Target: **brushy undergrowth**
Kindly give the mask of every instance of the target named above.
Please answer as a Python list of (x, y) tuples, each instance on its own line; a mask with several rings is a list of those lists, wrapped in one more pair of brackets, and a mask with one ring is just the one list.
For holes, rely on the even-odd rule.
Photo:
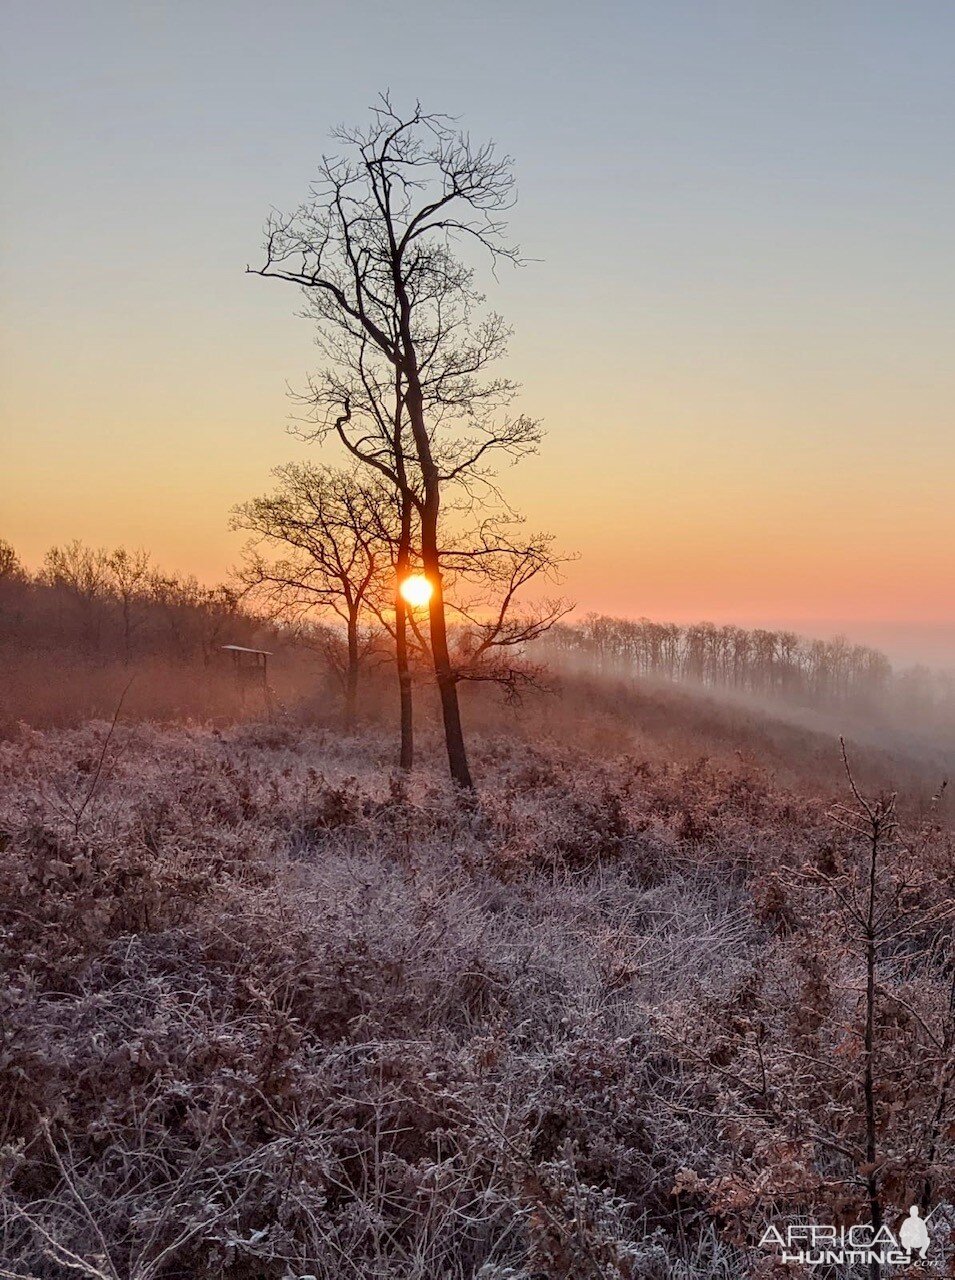
[[(811, 1210), (857, 1218), (866, 1204), (853, 1155), (861, 1136), (856, 955), (832, 885), (850, 893), (856, 846), (819, 801), (787, 794), (756, 769), (599, 759), (490, 736), (479, 744), (481, 802), (465, 807), (437, 773), (389, 774), (386, 745), (372, 734), (346, 739), (277, 727), (155, 729), (95, 724), (71, 732), (23, 732), (0, 746), (0, 919), (4, 977), (0, 1005), (0, 1174), (3, 1184), (0, 1274), (121, 1280), (339, 1280), (541, 1280), (598, 1277), (651, 1280), (781, 1275), (778, 1264), (753, 1246), (766, 1216)], [(917, 842), (894, 850), (888, 873), (919, 898), (919, 927), (885, 943), (879, 979), (887, 994), (876, 1027), (888, 1069), (877, 1085), (884, 1203), (889, 1216), (929, 1183), (935, 1201), (951, 1195), (951, 843), (939, 826), (924, 825)]]

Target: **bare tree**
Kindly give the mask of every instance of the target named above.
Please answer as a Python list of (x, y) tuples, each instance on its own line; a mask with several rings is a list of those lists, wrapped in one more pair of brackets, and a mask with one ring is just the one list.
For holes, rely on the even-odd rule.
[(0, 539), (0, 583), (14, 581), (22, 581), (26, 576), (25, 571), (14, 547), (4, 539)]
[(133, 604), (149, 584), (151, 572), (150, 557), (148, 552), (139, 548), (131, 552), (124, 548), (118, 548), (109, 555), (106, 563), (109, 584), (120, 602), (123, 628), (124, 662), (128, 665), (132, 656), (132, 638), (134, 629)]
[(108, 580), (107, 567), (107, 552), (87, 547), (75, 539), (65, 545), (51, 547), (45, 555), (41, 577), (50, 584), (63, 588), (84, 601), (92, 601), (103, 594)]
[[(240, 576), (247, 589), (271, 603), (278, 615), (294, 620), (330, 613), (345, 623), (346, 653), (343, 674), (346, 727), (354, 726), (360, 670), (374, 643), (367, 627), (373, 617), (372, 589), (389, 564), (387, 545), (381, 538), (380, 496), (361, 484), (353, 473), (305, 464), (290, 464), (275, 471), (280, 484), (274, 493), (235, 507), (231, 526), (254, 534)], [(261, 553), (263, 544), (281, 552), (277, 559), (268, 559)]]
[[(763, 907), (779, 927), (773, 946), (721, 1007), (690, 1013), (665, 1032), (676, 1053), (700, 1068), (692, 1104), (696, 1115), (707, 1114), (707, 1096), (727, 1133), (745, 1137), (727, 1152), (727, 1163), (712, 1184), (711, 1209), (733, 1216), (746, 1201), (808, 1211), (820, 1191), (847, 1216), (865, 1213), (872, 1241), (898, 1210), (918, 1202), (925, 1214), (952, 1164), (955, 1001), (952, 938), (955, 907), (951, 892), (951, 846), (934, 812), (942, 800), (944, 786), (934, 795), (930, 812), (906, 831), (901, 828), (895, 794), (864, 795), (851, 771), (844, 741), (839, 741), (852, 802), (831, 807), (832, 832), (793, 866), (787, 853), (765, 871)], [(874, 1255), (866, 1262), (870, 1280), (881, 1280), (884, 1264)], [(701, 1044), (697, 1027), (709, 1024)]]
[(74, 539), (65, 545), (51, 547), (45, 555), (40, 579), (63, 592), (78, 604), (85, 646), (89, 650), (98, 649), (102, 620), (98, 605), (108, 588), (107, 553), (102, 549), (93, 549)]
[(345, 425), (353, 422), (356, 385), (366, 390), (361, 369), (370, 369), (380, 386), (386, 369), (394, 382), (402, 416), (406, 415), (415, 469), (400, 492), (415, 505), (419, 521), (421, 564), (433, 587), (429, 610), (430, 647), (439, 690), (451, 776), (462, 788), (473, 789), (462, 728), (455, 673), (449, 647), (439, 535), (442, 506), (449, 486), (460, 486), (472, 500), (481, 482), (492, 487), (490, 458), (497, 451), (517, 456), (536, 446), (540, 433), (534, 421), (507, 413), (517, 388), (507, 379), (486, 377), (486, 368), (504, 352), (509, 332), (497, 314), (478, 315), (481, 302), (472, 268), (459, 256), (470, 244), (486, 251), (493, 261), (518, 261), (517, 250), (506, 242), (502, 217), (513, 201), (513, 179), (509, 157), (499, 157), (491, 144), (475, 145), (445, 116), (424, 114), (419, 106), (407, 116), (397, 114), (385, 96), (367, 128), (336, 132), (347, 154), (323, 159), (309, 198), (292, 216), (275, 215), (268, 224), (266, 261), (257, 274), (298, 284), (308, 296), (308, 314), (317, 321), (324, 348), (335, 369), (318, 383), (314, 399), (326, 429), (336, 428), (354, 455), (376, 466), (394, 482), (402, 428), (391, 433), (398, 449), (378, 449), (388, 436), (350, 436)]

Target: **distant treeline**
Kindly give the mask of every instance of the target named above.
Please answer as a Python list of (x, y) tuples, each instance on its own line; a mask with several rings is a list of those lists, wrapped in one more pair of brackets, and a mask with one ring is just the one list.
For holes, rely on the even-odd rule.
[[(320, 618), (292, 630), (244, 608), (240, 590), (230, 585), (204, 587), (193, 577), (163, 573), (144, 551), (94, 549), (76, 541), (49, 549), (36, 573), (27, 570), (9, 544), (0, 539), (0, 650), (9, 677), (30, 661), (38, 674), (65, 665), (107, 669), (157, 664), (170, 668), (229, 671), (219, 647), (228, 643), (279, 650), (274, 673), (292, 699), (314, 686), (317, 657), (334, 683), (342, 680), (344, 644), (339, 627)], [(532, 648), (535, 657), (602, 673), (694, 684), (819, 707), (836, 704), (874, 711), (888, 711), (913, 722), (955, 723), (955, 680), (951, 674), (919, 666), (896, 671), (883, 653), (840, 637), (823, 641), (803, 638), (791, 631), (719, 626), (706, 622), (688, 625), (590, 615), (579, 622), (558, 624)], [(13, 698), (5, 717), (28, 716), (32, 702), (72, 702), (75, 684), (56, 694), (44, 676)], [(204, 708), (193, 696), (175, 705), (198, 715)], [(161, 692), (157, 689), (154, 710), (162, 709)], [(369, 652), (377, 652), (373, 635), (368, 635)], [(99, 715), (108, 707), (89, 704)], [(11, 701), (9, 680), (5, 701)]]
[(161, 573), (144, 551), (94, 549), (76, 541), (49, 549), (38, 572), (28, 573), (9, 544), (0, 540), (0, 645), (35, 654), (67, 651), (88, 661), (129, 663), (148, 657), (181, 664), (208, 663), (222, 643), (253, 644), (267, 638), (268, 626), (241, 608), (239, 592), (226, 586), (203, 587), (195, 578)]
[(806, 639), (788, 630), (751, 629), (705, 622), (689, 625), (655, 622), (648, 619), (628, 620), (592, 614), (577, 624), (555, 626), (545, 644), (564, 657), (575, 656), (597, 671), (698, 684), (823, 707), (835, 703), (873, 710), (893, 709), (914, 717), (955, 720), (955, 677), (920, 665), (896, 672), (883, 652), (838, 636), (829, 640)]
[(27, 570), (8, 543), (0, 541), (0, 736), (14, 732), (18, 723), (67, 726), (113, 715), (122, 700), (124, 716), (136, 720), (226, 722), (262, 714), (262, 706), (240, 692), (224, 643), (275, 651), (272, 693), (282, 706), (307, 707), (311, 720), (330, 717), (337, 704), (337, 693), (323, 674), (330, 665), (317, 662), (314, 650), (293, 640), (300, 638), (244, 609), (240, 591), (228, 586), (205, 587), (194, 578), (162, 572), (143, 551), (93, 549), (75, 541), (49, 550), (35, 573)]

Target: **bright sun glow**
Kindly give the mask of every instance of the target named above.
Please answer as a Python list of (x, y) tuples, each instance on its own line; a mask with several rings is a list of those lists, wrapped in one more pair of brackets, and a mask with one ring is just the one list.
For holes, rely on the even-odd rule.
[(400, 593), (407, 604), (414, 608), (422, 608), (427, 605), (431, 597), (433, 590), (432, 584), (424, 575), (416, 574), (404, 579), (400, 586)]

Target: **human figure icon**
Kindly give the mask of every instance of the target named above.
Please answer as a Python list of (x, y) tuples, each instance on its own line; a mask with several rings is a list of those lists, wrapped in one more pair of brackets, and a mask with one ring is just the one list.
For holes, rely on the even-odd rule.
[(902, 1224), (899, 1233), (899, 1239), (901, 1246), (911, 1254), (917, 1252), (921, 1260), (925, 1260), (930, 1241), (926, 1223), (920, 1216), (919, 1206), (914, 1205), (910, 1207), (909, 1215)]

